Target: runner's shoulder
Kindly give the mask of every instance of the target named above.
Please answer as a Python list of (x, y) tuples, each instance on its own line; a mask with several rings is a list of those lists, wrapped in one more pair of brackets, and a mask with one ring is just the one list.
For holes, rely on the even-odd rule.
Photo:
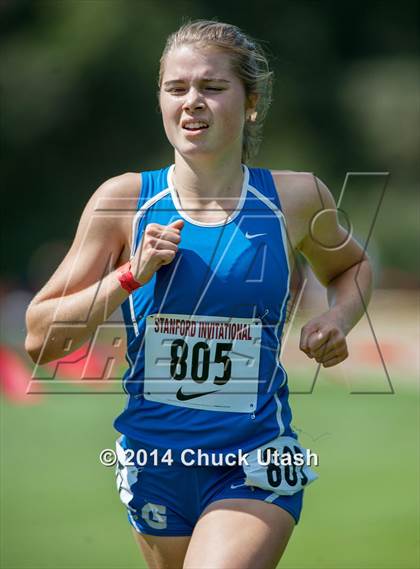
[(291, 236), (292, 241), (296, 247), (299, 243), (307, 234), (310, 221), (316, 213), (322, 209), (335, 209), (335, 202), (327, 186), (316, 176), (310, 172), (303, 172), (288, 170), (271, 170), (272, 175)]
[(82, 217), (101, 232), (111, 230), (128, 234), (131, 230), (132, 219), (137, 210), (137, 206), (141, 188), (141, 175), (138, 173), (128, 172), (110, 178), (103, 182), (90, 197)]
[(281, 202), (286, 201), (288, 206), (294, 209), (304, 210), (319, 210), (322, 206), (327, 207), (331, 207), (333, 200), (330, 192), (324, 182), (311, 172), (303, 172), (288, 170), (271, 170), (272, 175), (280, 198)]
[(110, 178), (103, 182), (92, 196), (105, 202), (102, 205), (108, 205), (107, 209), (132, 210), (136, 209), (141, 189), (141, 174), (132, 172), (128, 172)]

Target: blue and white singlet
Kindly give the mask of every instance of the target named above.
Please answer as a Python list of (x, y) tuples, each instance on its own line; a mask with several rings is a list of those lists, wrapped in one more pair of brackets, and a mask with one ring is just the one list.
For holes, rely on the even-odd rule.
[(296, 436), (291, 428), (291, 413), (288, 401), (287, 375), (279, 361), (282, 332), (286, 316), (290, 276), (284, 218), (270, 170), (244, 167), (244, 179), (239, 203), (233, 214), (221, 223), (203, 223), (193, 220), (181, 206), (172, 181), (173, 166), (159, 170), (143, 172), (141, 194), (133, 224), (132, 256), (139, 245), (146, 225), (152, 223), (167, 225), (182, 217), (185, 222), (178, 251), (173, 262), (160, 268), (146, 285), (133, 292), (122, 306), (127, 332), (127, 357), (129, 368), (123, 378), (124, 388), (129, 395), (126, 408), (114, 423), (115, 429), (148, 448), (171, 449), (175, 460), (186, 447), (215, 453), (247, 452), (281, 435)]

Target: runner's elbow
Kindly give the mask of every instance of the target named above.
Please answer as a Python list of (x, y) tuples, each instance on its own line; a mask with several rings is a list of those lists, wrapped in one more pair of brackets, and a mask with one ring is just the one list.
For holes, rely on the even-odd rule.
[(27, 332), (24, 345), (25, 350), (30, 357), (34, 363), (38, 363), (41, 350), (42, 346), (42, 342), (40, 342), (38, 336), (35, 332), (35, 324), (33, 314), (33, 304), (31, 303), (28, 308), (26, 312), (26, 324)]
[(28, 333), (26, 337), (24, 347), (25, 345), (25, 350), (30, 357), (34, 363), (37, 363), (39, 358), (40, 352), (41, 351), (37, 343), (31, 334)]
[(34, 363), (37, 364), (42, 365), (54, 359), (48, 352), (45, 335), (31, 323), (27, 314), (27, 333), (24, 346), (26, 351)]
[(44, 345), (44, 342), (36, 337), (34, 334), (28, 333), (25, 340), (25, 349), (32, 361), (36, 364), (42, 365), (48, 362), (55, 358), (49, 358), (47, 354), (45, 349), (43, 349)]

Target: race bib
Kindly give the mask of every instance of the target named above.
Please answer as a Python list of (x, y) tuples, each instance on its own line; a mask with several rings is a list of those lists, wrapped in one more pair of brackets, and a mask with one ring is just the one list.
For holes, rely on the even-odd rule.
[(254, 486), (281, 495), (294, 495), (319, 477), (309, 466), (309, 451), (303, 447), (293, 437), (281, 436), (251, 452), (243, 465), (243, 469), (246, 475), (245, 484), (249, 486)]
[(260, 319), (168, 314), (150, 315), (146, 321), (145, 344), (145, 364), (144, 397), (148, 400), (185, 407), (218, 411), (252, 413), (256, 410), (258, 385), (262, 325)]

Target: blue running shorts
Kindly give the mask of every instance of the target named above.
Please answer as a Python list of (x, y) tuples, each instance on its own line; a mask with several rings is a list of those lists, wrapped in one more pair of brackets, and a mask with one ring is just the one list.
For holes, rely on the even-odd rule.
[(291, 514), (297, 525), (302, 508), (303, 490), (291, 496), (280, 496), (269, 491), (244, 485), (245, 475), (241, 465), (229, 466), (190, 466), (177, 462), (170, 465), (163, 462), (156, 464), (149, 460), (141, 467), (133, 457), (134, 465), (127, 465), (127, 453), (130, 449), (138, 450), (140, 444), (122, 435), (117, 442), (117, 454), (119, 459), (116, 470), (117, 487), (122, 501), (127, 509), (129, 521), (137, 532), (157, 536), (190, 536), (200, 516), (209, 504), (222, 499), (252, 499), (265, 501), (277, 505)]

